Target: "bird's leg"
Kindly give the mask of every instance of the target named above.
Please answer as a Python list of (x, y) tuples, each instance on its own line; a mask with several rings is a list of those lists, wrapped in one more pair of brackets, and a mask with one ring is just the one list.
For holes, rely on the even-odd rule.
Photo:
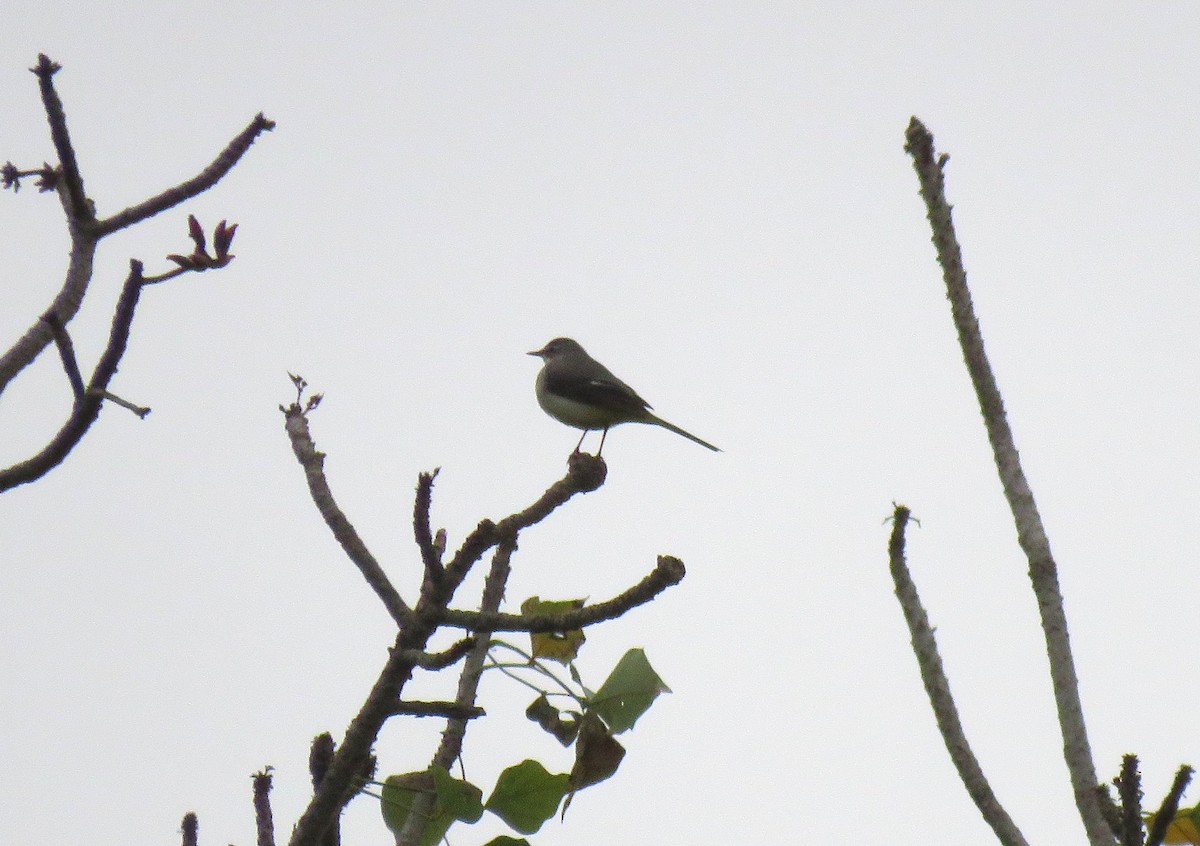
[(580, 439), (577, 445), (572, 454), (576, 454), (580, 453), (581, 449), (582, 443), (587, 434), (589, 430), (585, 429), (582, 434)]
[(597, 452), (595, 457), (599, 458), (601, 454), (609, 426), (605, 426), (603, 430), (600, 444)]

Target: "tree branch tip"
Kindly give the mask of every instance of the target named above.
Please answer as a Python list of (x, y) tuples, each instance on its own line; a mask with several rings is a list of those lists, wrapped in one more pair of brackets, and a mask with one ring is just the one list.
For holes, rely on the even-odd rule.
[(255, 126), (261, 131), (271, 131), (277, 126), (276, 122), (270, 119), (266, 118), (263, 112), (259, 112), (255, 118)]
[(686, 574), (686, 569), (684, 563), (679, 559), (673, 556), (663, 554), (658, 556), (657, 561), (656, 572), (665, 577), (669, 584), (677, 584), (681, 582)]
[(932, 157), (933, 143), (933, 137), (929, 130), (914, 116), (910, 121), (905, 133), (905, 150), (916, 159), (928, 159)]
[(568, 459), (568, 477), (573, 489), (581, 493), (591, 492), (599, 488), (605, 482), (607, 471), (607, 465), (600, 456), (579, 452), (573, 452)]
[(45, 53), (39, 53), (37, 65), (29, 69), (33, 73), (41, 78), (48, 80), (55, 74), (63, 68), (60, 64), (52, 60)]

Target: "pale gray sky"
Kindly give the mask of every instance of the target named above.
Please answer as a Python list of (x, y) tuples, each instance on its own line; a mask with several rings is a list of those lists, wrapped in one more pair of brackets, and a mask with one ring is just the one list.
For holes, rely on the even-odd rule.
[[(312, 424), (340, 503), (408, 597), (420, 579), (408, 521), (416, 472), (441, 466), (433, 513), (454, 544), (479, 520), (519, 509), (559, 476), (577, 435), (541, 413), (531, 390), (538, 363), (523, 353), (570, 334), (677, 423), (725, 449), (716, 455), (656, 428), (621, 427), (607, 439), (608, 483), (523, 538), (508, 596), (607, 597), (639, 579), (661, 552), (682, 557), (689, 577), (651, 606), (591, 633), (582, 671), (600, 675), (629, 646), (643, 646), (672, 689), (627, 736), (624, 768), (535, 835), (535, 843), (987, 842), (990, 835), (956, 779), (933, 725), (887, 575), (884, 520), (896, 499), (915, 509), (909, 556), (938, 633), (965, 724), (997, 791), (1033, 842), (1082, 843), (1063, 767), (1033, 599), (955, 340), (902, 132), (913, 113), (950, 155), (949, 188), (988, 348), (1059, 561), (1097, 764), (1107, 778), (1128, 750), (1142, 755), (1148, 797), (1161, 797), (1178, 762), (1200, 762), (1194, 723), (1195, 566), (1197, 238), (1200, 221), (1200, 8), (1192, 3), (438, 3), (118, 5), (15, 1), (0, 32), (0, 157), (28, 167), (53, 156), (30, 67), (41, 50), (65, 66), (58, 79), (89, 193), (107, 214), (193, 174), (260, 110), (279, 123), (215, 191), (103, 244), (91, 298), (72, 330), (87, 369), (104, 341), (112, 300), (132, 256), (161, 272), (165, 253), (186, 251), (185, 215), (240, 223), (232, 267), (147, 290), (114, 391), (155, 409), (145, 421), (110, 407), (79, 449), (47, 479), (0, 497), (0, 844), (172, 843), (183, 812), (199, 813), (203, 843), (252, 843), (249, 773), (276, 767), (275, 810), (282, 837), (308, 797), (307, 742), (322, 729), (339, 736), (384, 661), (391, 622), (317, 518), (281, 427), (293, 369), (327, 395)], [(28, 191), (0, 196), (0, 346), (22, 332), (60, 284), (66, 247), (57, 200)], [(570, 758), (521, 716), (526, 693), (494, 679), (483, 690), (491, 716), (468, 737), (467, 775), (489, 787), (497, 767), (530, 755), (565, 770)], [(54, 354), (45, 356), (0, 400), (0, 463), (26, 456), (61, 424), (69, 390)], [(425, 766), (436, 726), (396, 721), (378, 745), (382, 774)], [(345, 843), (389, 843), (375, 800), (358, 798), (347, 813)], [(454, 844), (484, 843), (495, 827), (451, 831)]]

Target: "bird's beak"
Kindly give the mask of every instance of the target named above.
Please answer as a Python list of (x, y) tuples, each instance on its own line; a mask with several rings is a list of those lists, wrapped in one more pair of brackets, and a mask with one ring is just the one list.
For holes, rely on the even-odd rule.
[(538, 357), (543, 357), (544, 353), (544, 350), (540, 350), (536, 351), (531, 351), (526, 354), (528, 355)]

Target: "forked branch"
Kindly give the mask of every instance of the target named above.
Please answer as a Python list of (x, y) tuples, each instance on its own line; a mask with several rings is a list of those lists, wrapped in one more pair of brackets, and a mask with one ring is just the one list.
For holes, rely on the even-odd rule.
[[(157, 276), (144, 276), (141, 261), (131, 260), (131, 270), (114, 309), (109, 341), (90, 381), (84, 385), (68, 329), (83, 303), (92, 278), (94, 258), (98, 242), (107, 235), (152, 216), (210, 188), (233, 167), (258, 136), (275, 125), (260, 114), (197, 176), (107, 219), (98, 219), (93, 201), (87, 195), (68, 129), (65, 111), (54, 85), (54, 76), (62, 68), (43, 54), (34, 69), (59, 166), (22, 170), (9, 162), (0, 167), (0, 184), (19, 190), (21, 177), (37, 173), (39, 188), (58, 190), (71, 240), (70, 259), (64, 280), (52, 303), (14, 344), (0, 356), (0, 393), (54, 341), (57, 345), (73, 394), (72, 412), (59, 431), (39, 453), (0, 471), (0, 491), (40, 478), (64, 459), (96, 420), (106, 398), (144, 416), (149, 410), (118, 398), (107, 388), (125, 351), (134, 314), (142, 287), (183, 273), (223, 266), (233, 257), (227, 251), (237, 226), (218, 225), (215, 240), (218, 255), (200, 260), (201, 246), (176, 270)], [(194, 217), (190, 222), (193, 240), (205, 237)]]

